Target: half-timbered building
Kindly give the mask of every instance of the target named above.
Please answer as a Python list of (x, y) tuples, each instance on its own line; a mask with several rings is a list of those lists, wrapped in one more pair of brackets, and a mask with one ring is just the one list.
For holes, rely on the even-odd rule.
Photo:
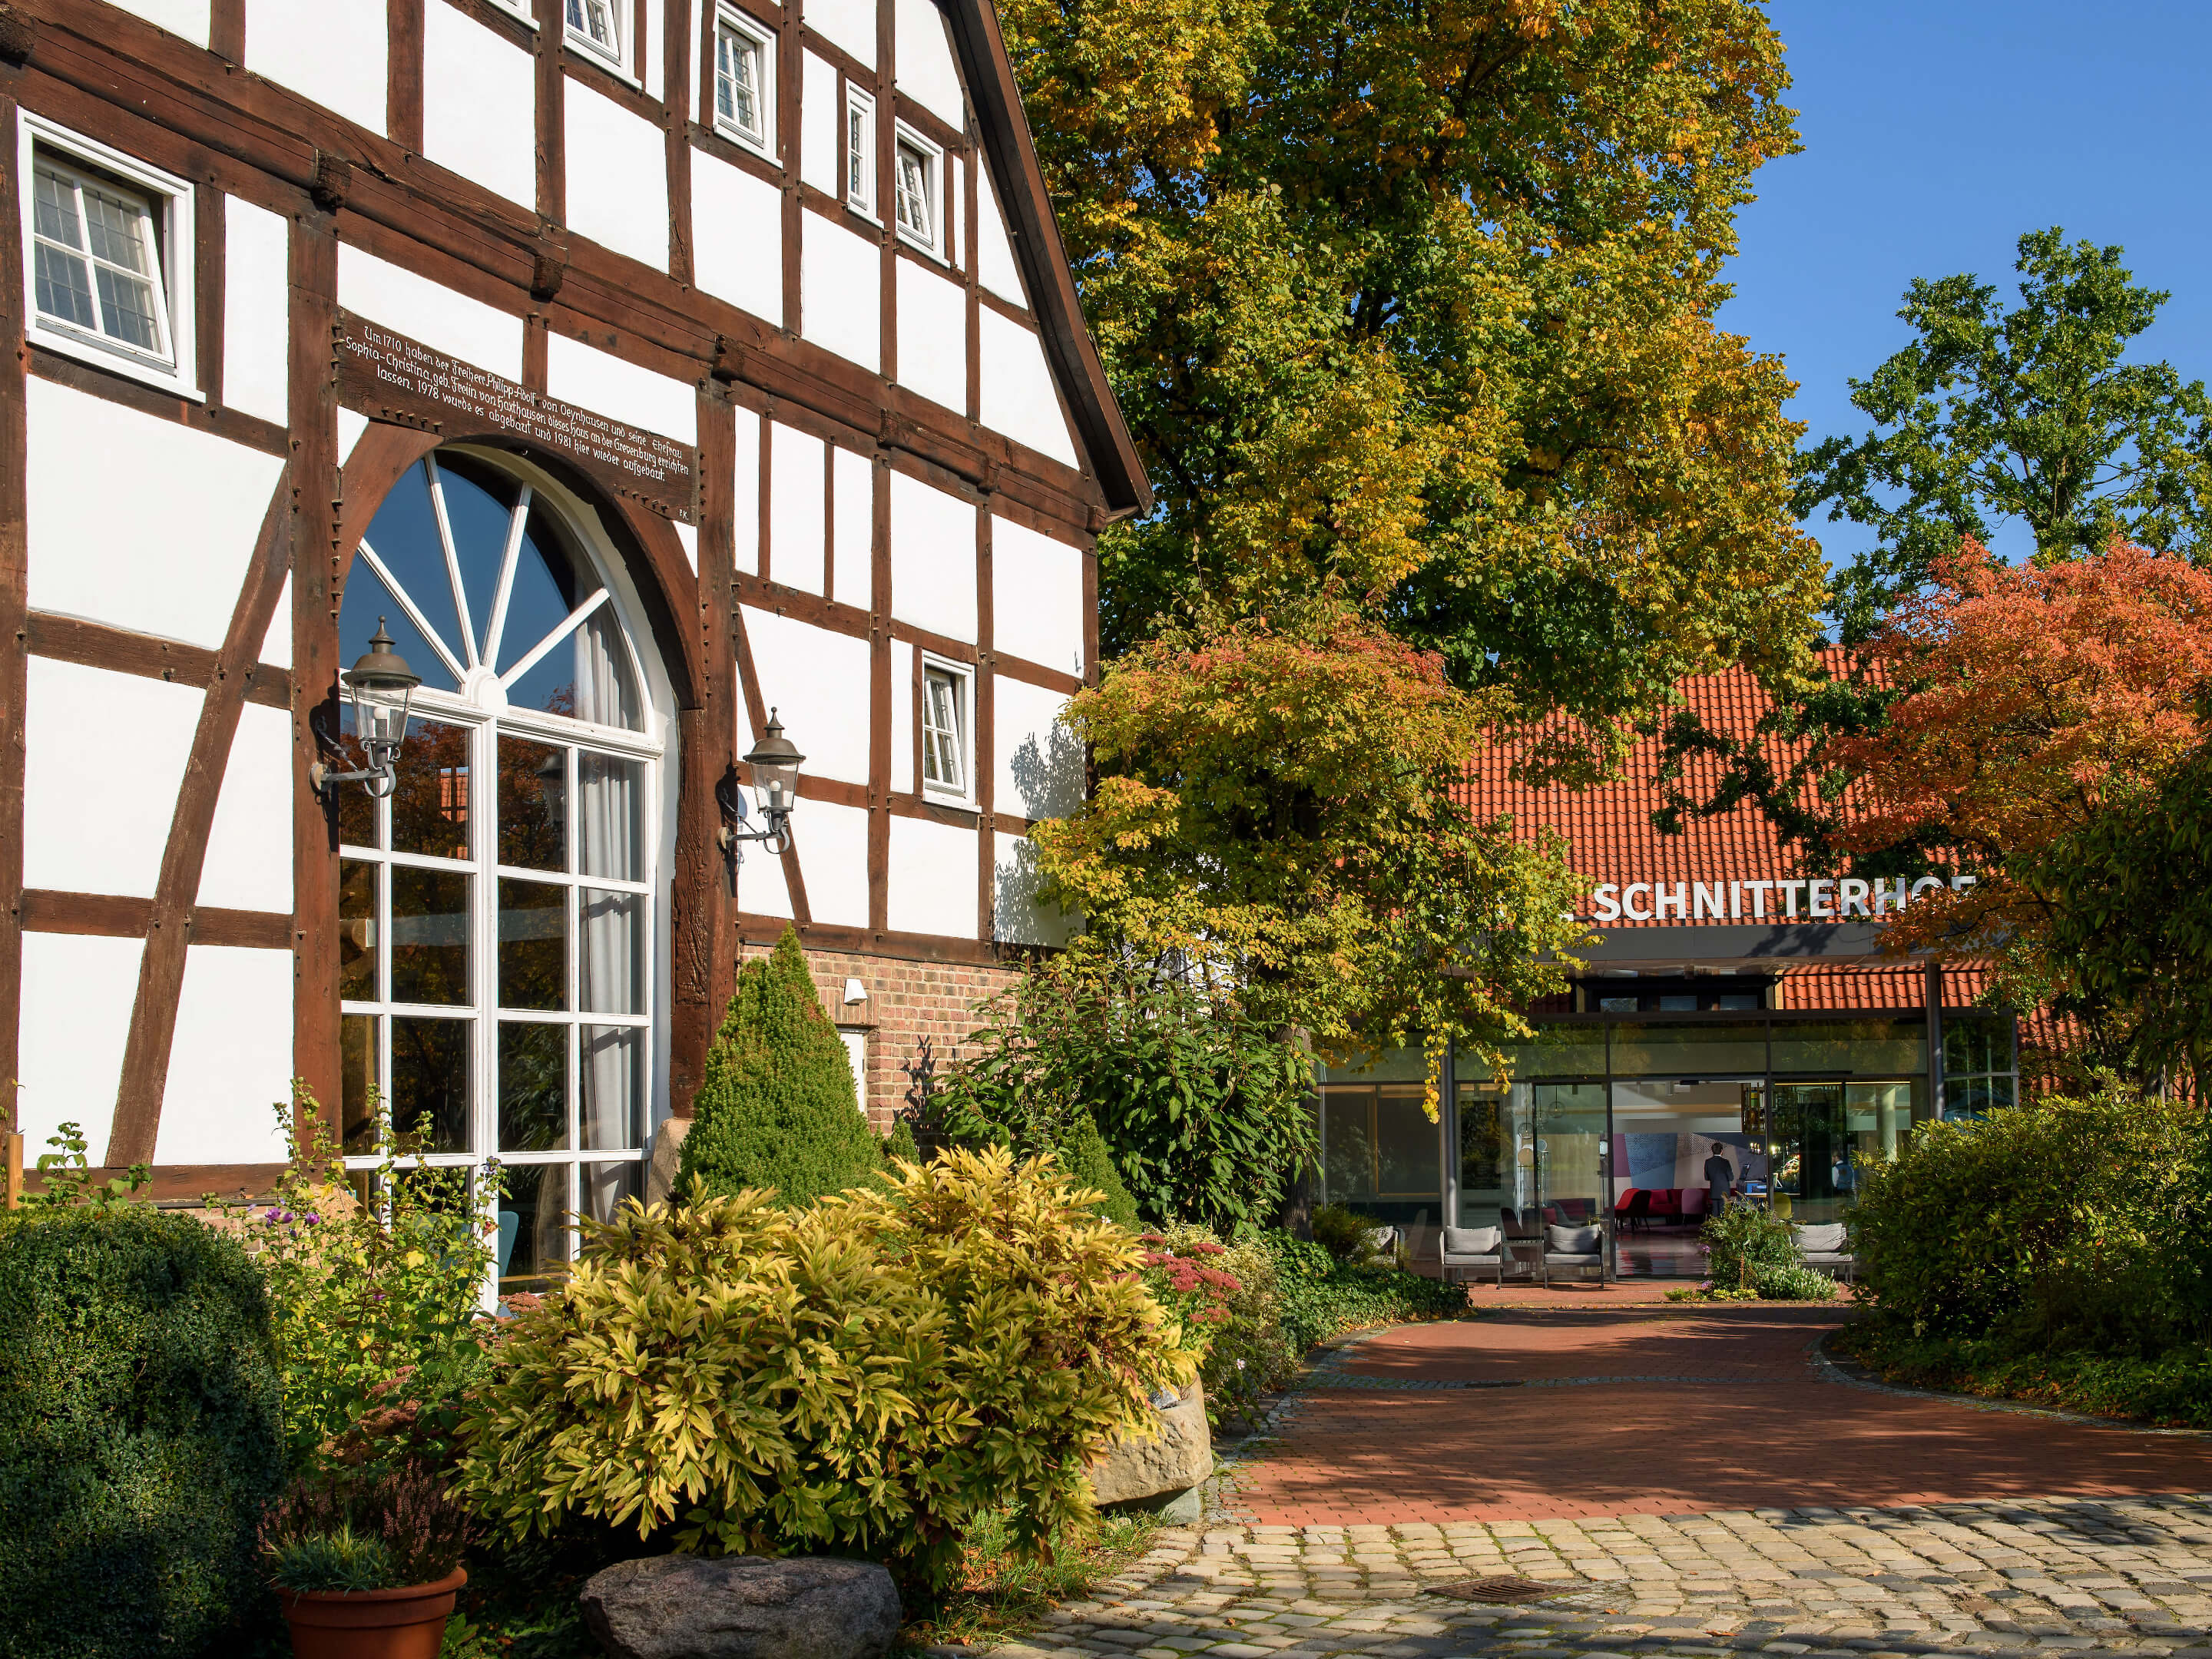
[[(599, 1214), (634, 1189), (659, 1125), (684, 1113), (738, 962), (795, 921), (878, 1125), (949, 1051), (1018, 947), (1054, 943), (1060, 923), (1036, 903), (1027, 830), (1079, 798), (1083, 769), (1054, 715), (1097, 668), (1095, 535), (1146, 504), (1147, 487), (1087, 334), (988, 0), (15, 0), (0, 6), (0, 114), (15, 135), (0, 218), (0, 300), (15, 342), (0, 389), (0, 1073), (33, 1153), (65, 1121), (82, 1124), (98, 1166), (154, 1165), (155, 1198), (267, 1190), (283, 1149), (272, 1106), (301, 1079), (353, 1152), (368, 1155), (373, 1091), (456, 1163), (498, 1155), (515, 1194), (512, 1272), (552, 1265), (569, 1211)], [(310, 775), (358, 769), (341, 678), (380, 626), (421, 682), (390, 798)], [(774, 714), (805, 757), (787, 851), (726, 841), (753, 746)]]

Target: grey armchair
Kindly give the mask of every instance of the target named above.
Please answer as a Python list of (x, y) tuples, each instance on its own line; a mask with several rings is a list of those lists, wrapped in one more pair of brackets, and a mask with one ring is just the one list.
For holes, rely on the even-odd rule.
[(1856, 1271), (1855, 1259), (1848, 1249), (1847, 1228), (1843, 1222), (1815, 1224), (1792, 1224), (1792, 1230), (1802, 1259), (1806, 1266), (1833, 1272), (1850, 1283)]
[(1550, 1271), (1553, 1266), (1597, 1269), (1601, 1279), (1604, 1267), (1602, 1227), (1597, 1224), (1573, 1227), (1549, 1224), (1546, 1224), (1541, 1263), (1542, 1282), (1548, 1287)]
[(1496, 1282), (1501, 1286), (1504, 1272), (1510, 1255), (1501, 1228), (1457, 1228), (1447, 1226), (1441, 1229), (1440, 1254), (1443, 1280), (1451, 1283), (1453, 1270), (1488, 1267), (1495, 1270)]

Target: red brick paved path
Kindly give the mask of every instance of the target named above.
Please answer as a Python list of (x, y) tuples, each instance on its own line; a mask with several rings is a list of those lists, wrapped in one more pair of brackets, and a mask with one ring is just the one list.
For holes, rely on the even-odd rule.
[[(1810, 1344), (1842, 1319), (1821, 1310), (1750, 1308), (1671, 1310), (1496, 1308), (1479, 1321), (1400, 1328), (1351, 1349), (1340, 1368), (1352, 1376), (1419, 1381), (1552, 1382), (1555, 1386), (1306, 1392), (1291, 1403), (1280, 1438), (1237, 1481), (1237, 1512), (1262, 1524), (1325, 1525), (1519, 1520), (1765, 1507), (1887, 1505), (2002, 1498), (2212, 1492), (2212, 1439), (2139, 1433), (1854, 1388), (1821, 1379), (1808, 1356)], [(1556, 1386), (1568, 1379), (1601, 1378), (1629, 1379)]]

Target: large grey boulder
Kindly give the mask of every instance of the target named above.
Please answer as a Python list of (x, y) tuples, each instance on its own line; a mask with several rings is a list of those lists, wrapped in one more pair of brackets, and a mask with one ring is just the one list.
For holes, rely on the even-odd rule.
[(1213, 1463), (1202, 1385), (1194, 1380), (1179, 1396), (1165, 1390), (1155, 1402), (1157, 1436), (1152, 1439), (1120, 1438), (1088, 1470), (1096, 1501), (1103, 1510), (1144, 1509), (1163, 1511), (1172, 1519), (1196, 1518), (1196, 1487), (1212, 1474)]
[(901, 1605), (891, 1576), (878, 1564), (836, 1559), (734, 1556), (717, 1559), (672, 1555), (619, 1563), (589, 1579), (580, 1592), (580, 1608), (591, 1630), (615, 1659), (878, 1659), (890, 1652), (901, 1625)]
[(672, 1117), (663, 1121), (653, 1138), (646, 1172), (644, 1200), (647, 1205), (667, 1201), (674, 1196), (680, 1164), (681, 1148), (695, 1120), (688, 1117)]

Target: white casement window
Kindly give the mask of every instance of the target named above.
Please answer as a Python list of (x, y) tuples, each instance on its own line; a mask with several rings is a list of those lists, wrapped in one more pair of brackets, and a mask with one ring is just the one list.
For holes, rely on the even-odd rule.
[(564, 0), (565, 31), (568, 42), (627, 75), (629, 67), (617, 0)]
[(936, 255), (940, 251), (943, 157), (941, 149), (902, 125), (897, 130), (894, 150), (896, 224), (900, 237)]
[(718, 13), (715, 34), (714, 124), (719, 132), (773, 160), (774, 52), (772, 39), (766, 30), (726, 7)]
[(875, 215), (875, 105), (872, 97), (858, 88), (848, 86), (845, 112), (845, 199), (855, 210), (872, 217)]
[(973, 779), (973, 670), (968, 665), (926, 656), (923, 660), (921, 742), (925, 796), (951, 804), (971, 804), (975, 799)]
[[(479, 1168), (495, 1157), (504, 1192), (479, 1191), (496, 1231), (498, 1293), (544, 1288), (573, 1261), (577, 1218), (605, 1219), (641, 1187), (655, 1091), (654, 1019), (661, 990), (663, 744), (650, 678), (587, 513), (548, 478), (495, 452), (447, 446), (409, 470), (379, 506), (345, 580), (338, 648), (356, 653), (380, 623), (422, 677), (392, 795), (380, 801), (349, 785), (337, 796), (342, 1135), (349, 1170), (368, 1172), (388, 1145), (422, 1164)], [(358, 763), (349, 729), (340, 732), (341, 752)]]
[(26, 112), (20, 117), (19, 150), (25, 290), (30, 300), (30, 338), (40, 345), (188, 396), (198, 397), (193, 358), (193, 191), (190, 183)]

